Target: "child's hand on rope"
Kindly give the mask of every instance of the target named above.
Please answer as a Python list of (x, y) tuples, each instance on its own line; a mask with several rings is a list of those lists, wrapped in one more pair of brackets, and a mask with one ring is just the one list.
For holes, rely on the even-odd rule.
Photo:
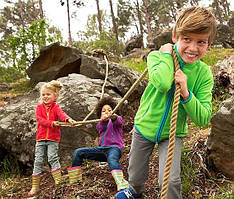
[(168, 53), (172, 54), (173, 48), (173, 44), (169, 43), (162, 45), (159, 50), (160, 53)]
[(72, 126), (77, 122), (71, 118), (68, 118), (67, 120), (68, 124), (69, 122)]
[(115, 120), (117, 118), (117, 114), (112, 114), (111, 117), (112, 120)]
[(179, 70), (175, 72), (175, 84), (179, 84), (181, 89), (180, 92), (181, 95), (183, 99), (184, 100), (186, 101), (189, 97), (190, 94), (189, 93), (187, 86), (187, 77), (183, 72), (183, 71), (179, 69)]
[(59, 122), (57, 121), (53, 121), (52, 124), (53, 127), (59, 126)]

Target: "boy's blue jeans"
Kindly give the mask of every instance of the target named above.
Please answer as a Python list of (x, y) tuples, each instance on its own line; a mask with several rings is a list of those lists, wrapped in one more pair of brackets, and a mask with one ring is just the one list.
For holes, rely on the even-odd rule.
[(119, 162), (119, 158), (120, 159), (122, 154), (121, 150), (117, 147), (101, 148), (103, 147), (88, 147), (86, 148), (80, 148), (75, 150), (73, 157), (72, 163), (72, 167), (79, 166), (81, 166), (83, 162), (83, 158), (84, 159), (94, 160), (102, 162), (107, 162), (109, 166), (110, 171), (115, 170), (122, 170), (122, 168)]
[(58, 142), (48, 141), (50, 140), (47, 140), (43, 141), (38, 141), (36, 142), (35, 151), (35, 157), (34, 164), (33, 175), (38, 175), (42, 173), (43, 169), (42, 169), (45, 157), (46, 157), (47, 154), (49, 164), (50, 164), (52, 170), (60, 169), (61, 167), (60, 163), (59, 162), (59, 158), (58, 154), (59, 144)]

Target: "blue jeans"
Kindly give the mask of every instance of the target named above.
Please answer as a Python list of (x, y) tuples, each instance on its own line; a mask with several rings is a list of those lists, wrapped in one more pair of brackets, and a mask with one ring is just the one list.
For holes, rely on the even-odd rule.
[(85, 159), (94, 160), (102, 162), (107, 162), (109, 167), (110, 171), (115, 170), (122, 170), (119, 160), (120, 159), (122, 154), (121, 150), (117, 147), (101, 148), (103, 147), (88, 147), (86, 148), (80, 148), (75, 150), (73, 157), (72, 163), (72, 167), (79, 166), (81, 166), (84, 158)]
[(60, 143), (47, 140), (43, 141), (38, 141), (36, 142), (35, 151), (35, 157), (34, 164), (33, 175), (37, 175), (42, 173), (43, 171), (42, 167), (46, 156), (47, 154), (49, 164), (50, 164), (52, 170), (60, 169), (59, 157), (58, 154), (59, 144)]

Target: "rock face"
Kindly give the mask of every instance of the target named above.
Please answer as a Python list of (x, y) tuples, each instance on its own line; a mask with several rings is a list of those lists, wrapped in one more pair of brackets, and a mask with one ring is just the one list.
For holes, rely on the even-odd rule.
[(138, 48), (142, 48), (144, 47), (143, 40), (143, 36), (141, 35), (136, 35), (138, 36), (131, 37), (129, 41), (126, 42), (125, 47), (125, 51), (126, 55), (130, 54), (133, 49)]
[(213, 94), (217, 95), (221, 95), (224, 93), (230, 93), (233, 97), (234, 95), (234, 56), (231, 56), (227, 59), (222, 60), (224, 61), (219, 61), (216, 65), (217, 68), (219, 68), (219, 70), (216, 75), (214, 79), (215, 79), (215, 85), (213, 90)]
[[(44, 48), (39, 56), (27, 70), (27, 74), (29, 75), (31, 81), (35, 83), (41, 82), (45, 82), (62, 77), (64, 77), (72, 73), (81, 74), (92, 79), (105, 79), (106, 62), (102, 59), (84, 54), (81, 50), (68, 47), (60, 46), (57, 42), (51, 45)], [(131, 86), (138, 78), (138, 73), (128, 68), (115, 63), (110, 62), (108, 65), (109, 72), (108, 75), (108, 80), (111, 84), (110, 86), (118, 93), (122, 96), (126, 93)], [(130, 102), (132, 98), (139, 98), (144, 89), (145, 83), (141, 83), (139, 87), (138, 87), (129, 98)]]
[(234, 48), (234, 34), (233, 27), (229, 27), (228, 25), (220, 24), (217, 27), (217, 33), (214, 41), (214, 45), (219, 45), (225, 48)]
[(222, 172), (227, 176), (234, 180), (234, 153), (233, 155), (234, 147), (234, 98), (231, 98), (221, 103), (219, 111), (212, 117), (211, 122), (212, 127), (211, 128), (211, 133), (208, 138), (208, 148), (210, 153), (209, 157), (213, 162), (216, 168)]
[(40, 51), (40, 55), (26, 71), (32, 82), (32, 83), (36, 83), (46, 81), (50, 81), (57, 78), (67, 76), (68, 74), (75, 73), (80, 73), (81, 57), (83, 53), (80, 49), (77, 49), (68, 47), (60, 46), (59, 43), (54, 43), (44, 48)]
[(153, 39), (154, 47), (155, 50), (159, 50), (159, 48), (163, 45), (167, 43), (173, 43), (172, 40), (172, 36), (171, 31), (165, 31), (161, 33)]
[[(72, 59), (74, 50), (64, 49), (71, 53), (70, 63), (81, 62), (79, 66), (79, 70), (71, 64), (71, 68), (76, 68), (80, 74), (71, 73), (67, 75), (67, 71), (71, 71), (66, 63), (66, 70), (61, 69), (65, 73), (58, 72), (50, 73), (54, 79), (62, 74), (63, 77), (56, 79), (61, 82), (64, 86), (60, 93), (58, 103), (63, 110), (70, 116), (77, 121), (82, 121), (86, 116), (95, 106), (101, 94), (105, 76), (105, 70), (106, 64), (98, 58), (88, 56), (83, 54)], [(35, 117), (35, 110), (38, 103), (39, 105), (39, 93), (40, 87), (45, 83), (39, 82), (33, 91), (23, 96), (19, 96), (10, 100), (6, 105), (0, 108), (0, 148), (8, 152), (14, 154), (24, 165), (32, 166), (34, 158), (35, 137), (37, 128), (37, 123)], [(89, 124), (78, 127), (61, 127), (61, 140), (59, 153), (62, 161), (71, 161), (74, 150), (79, 147), (82, 147), (93, 141), (97, 135), (96, 128), (96, 124)], [(132, 70), (114, 63), (109, 63), (109, 74), (105, 90), (105, 96), (111, 96), (118, 101), (125, 95), (135, 81), (139, 78), (139, 74)], [(48, 81), (52, 79), (47, 73), (55, 69), (57, 64), (52, 65), (52, 69), (44, 63), (53, 63), (47, 56), (51, 55), (51, 59), (58, 57), (53, 53), (54, 47), (50, 46), (51, 50), (48, 55), (43, 53), (35, 62), (38, 63), (29, 70), (33, 71), (31, 78), (36, 82), (45, 79)], [(147, 82), (142, 81), (135, 91), (121, 108), (122, 114), (126, 113), (128, 105), (140, 99)], [(88, 119), (97, 119), (94, 114)], [(70, 57), (68, 52), (67, 57)], [(59, 64), (57, 66), (63, 66)], [(43, 72), (43, 66), (45, 70)], [(57, 46), (56, 48), (61, 48)], [(60, 61), (64, 59), (63, 57)]]

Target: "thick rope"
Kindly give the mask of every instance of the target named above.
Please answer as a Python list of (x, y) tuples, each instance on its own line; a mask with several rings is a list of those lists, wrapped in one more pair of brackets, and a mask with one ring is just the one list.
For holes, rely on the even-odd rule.
[[(135, 83), (134, 81), (134, 83), (125, 95), (117, 105), (112, 112), (113, 115), (121, 106), (124, 102), (130, 95), (140, 83), (148, 71), (147, 67), (141, 75)], [(60, 122), (59, 121), (59, 126), (66, 126), (70, 127), (77, 126), (88, 124), (95, 123), (102, 121), (101, 119), (94, 119), (96, 120), (80, 121), (77, 122), (72, 126), (68, 123)]]
[[(170, 133), (169, 138), (168, 151), (165, 169), (164, 172), (163, 183), (161, 193), (161, 199), (167, 199), (168, 186), (172, 162), (174, 155), (175, 138), (176, 128), (176, 124), (177, 118), (178, 108), (180, 97), (180, 87), (177, 83), (175, 86), (176, 86), (174, 96), (174, 101), (172, 109), (172, 113), (170, 123)], [(175, 72), (180, 69), (180, 66), (177, 57), (176, 53), (173, 51), (172, 53), (173, 55)]]

